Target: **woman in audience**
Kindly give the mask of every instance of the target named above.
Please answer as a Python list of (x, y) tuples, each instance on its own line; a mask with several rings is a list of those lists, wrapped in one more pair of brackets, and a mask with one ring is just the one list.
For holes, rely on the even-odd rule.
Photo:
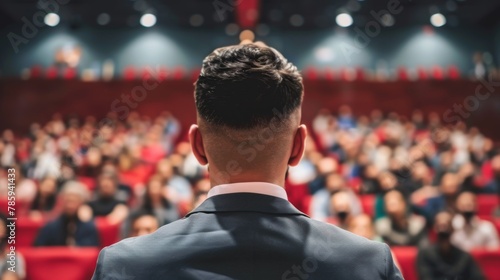
[(54, 213), (53, 213), (55, 209), (57, 200), (57, 183), (55, 178), (51, 177), (44, 177), (40, 182), (38, 190), (31, 206), (30, 217), (34, 219), (50, 218)]
[(426, 223), (424, 218), (414, 215), (409, 214), (409, 209), (402, 193), (397, 190), (391, 190), (384, 195), (384, 203), (387, 216), (379, 219), (375, 223), (375, 227), (377, 232), (387, 244), (399, 246), (411, 246), (422, 245), (425, 241), (425, 229)]
[(163, 180), (161, 176), (155, 175), (150, 178), (146, 188), (142, 203), (138, 209), (139, 210), (154, 215), (160, 223), (160, 226), (167, 224), (176, 220), (180, 218), (178, 210), (177, 205), (170, 201), (166, 196), (166, 192)]

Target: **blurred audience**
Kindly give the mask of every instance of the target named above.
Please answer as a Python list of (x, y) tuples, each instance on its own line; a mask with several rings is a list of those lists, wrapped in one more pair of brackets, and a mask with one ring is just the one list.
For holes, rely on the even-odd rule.
[[(333, 108), (320, 110), (312, 123), (303, 159), (299, 165), (289, 169), (286, 186), (290, 201), (313, 218), (329, 222), (373, 240), (380, 240), (391, 245), (425, 245), (430, 228), (436, 229), (440, 214), (440, 228), (447, 226), (440, 211), (451, 211), (456, 232), (449, 238), (444, 238), (445, 232), (438, 233), (438, 241), (428, 249), (422, 248), (418, 258), (423, 279), (432, 279), (436, 275), (447, 276), (464, 275), (474, 279), (474, 266), (470, 256), (460, 250), (468, 251), (477, 248), (498, 248), (498, 232), (488, 221), (493, 215), (478, 217), (475, 195), (497, 194), (500, 200), (500, 148), (476, 127), (467, 127), (466, 123), (447, 124), (438, 113), (426, 113), (416, 110), (407, 117), (394, 112), (385, 113), (377, 109), (366, 115), (357, 115), (353, 108), (342, 106), (335, 113)], [(131, 112), (123, 119), (113, 112), (101, 121), (92, 116), (84, 117), (55, 115), (48, 123), (32, 123), (25, 136), (5, 129), (0, 135), (0, 200), (7, 201), (7, 168), (16, 168), (17, 214), (45, 224), (38, 234), (35, 245), (99, 246), (99, 241), (93, 219), (122, 229), (122, 237), (145, 234), (182, 217), (205, 200), (210, 189), (207, 168), (199, 165), (191, 152), (190, 145), (180, 136), (181, 126), (171, 113), (165, 112), (155, 118)], [(500, 216), (499, 207), (496, 213), (487, 213)], [(430, 261), (436, 262), (437, 266), (431, 266)]]

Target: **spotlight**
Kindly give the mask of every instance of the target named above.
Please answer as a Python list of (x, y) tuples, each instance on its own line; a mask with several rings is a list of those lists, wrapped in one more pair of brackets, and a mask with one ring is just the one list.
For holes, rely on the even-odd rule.
[(440, 13), (435, 13), (437, 14), (433, 14), (430, 19), (431, 24), (436, 27), (440, 27), (446, 24), (446, 19), (444, 15)]
[(53, 27), (59, 24), (60, 20), (60, 18), (57, 14), (53, 13), (49, 13), (44, 17), (44, 21), (46, 25)]
[(352, 16), (346, 13), (342, 13), (336, 16), (336, 22), (339, 26), (343, 27), (347, 27), (353, 24), (353, 20)]
[(152, 14), (147, 13), (147, 14), (142, 15), (141, 19), (140, 20), (141, 25), (145, 27), (151, 27), (155, 25), (156, 21), (156, 16)]

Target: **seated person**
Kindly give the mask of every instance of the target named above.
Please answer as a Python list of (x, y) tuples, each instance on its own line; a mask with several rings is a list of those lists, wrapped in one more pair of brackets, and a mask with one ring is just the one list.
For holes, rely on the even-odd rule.
[(412, 194), (412, 202), (415, 212), (424, 216), (427, 220), (429, 224), (433, 223), (434, 216), (441, 211), (447, 211), (455, 213), (455, 201), (460, 189), (461, 182), (459, 176), (453, 173), (445, 173), (442, 177), (438, 190), (434, 187), (424, 187)]
[(486, 279), (480, 268), (475, 261), (472, 256), (456, 247), (451, 242), (451, 236), (453, 235), (452, 218), (452, 214), (448, 212), (439, 212), (435, 218), (434, 228), (437, 234), (437, 239), (436, 243), (430, 246), (420, 247), (417, 257), (417, 270), (420, 280), (448, 279), (466, 279), (475, 280)]
[(151, 233), (155, 231), (159, 228), (159, 223), (156, 217), (146, 212), (139, 211), (132, 214), (131, 221), (131, 230), (128, 236), (133, 237), (145, 235)]
[(79, 217), (78, 212), (87, 199), (88, 195), (86, 187), (82, 184), (74, 181), (70, 181), (65, 184), (60, 194), (62, 202), (62, 213), (59, 217), (45, 225), (39, 232), (35, 242), (35, 246), (98, 246), (99, 242), (98, 233), (95, 225), (93, 221), (82, 221)]
[(57, 182), (55, 178), (51, 177), (46, 177), (40, 181), (39, 187), (34, 199), (31, 205), (30, 218), (34, 219), (38, 219), (49, 218), (53, 215), (56, 207), (57, 197)]
[(6, 226), (8, 225), (7, 217), (0, 213), (0, 250), (1, 254), (0, 259), (0, 279), (13, 279), (20, 280), (25, 279), (26, 273), (26, 265), (22, 254), (18, 251), (15, 252), (15, 271), (8, 270), (11, 266), (6, 262), (13, 260), (7, 254), (11, 253), (10, 248), (11, 244), (8, 244), (8, 238), (10, 229)]
[[(372, 219), (369, 215), (365, 214), (358, 214), (360, 215), (353, 216), (348, 220), (346, 229), (351, 232), (355, 234), (366, 238), (370, 240), (382, 242), (382, 238), (376, 235)], [(401, 270), (400, 266), (395, 255), (391, 249), (391, 252), (395, 265)]]
[(329, 223), (336, 225), (346, 230), (348, 221), (351, 216), (356, 215), (352, 211), (351, 205), (349, 199), (350, 197), (348, 191), (341, 191), (334, 193), (331, 197), (330, 202), (331, 212), (336, 214), (330, 216), (326, 221)]
[(347, 201), (350, 205), (353, 214), (358, 214), (362, 213), (362, 209), (360, 200), (354, 192), (349, 188), (347, 188), (346, 183), (343, 177), (338, 173), (333, 172), (327, 175), (325, 180), (326, 188), (317, 191), (312, 197), (310, 213), (311, 211), (311, 218), (319, 220), (324, 220), (331, 216), (335, 216), (335, 212), (330, 212), (334, 210), (330, 203), (331, 201), (330, 199), (333, 194), (339, 191), (343, 191), (348, 194)]
[(96, 198), (87, 204), (80, 212), (80, 217), (86, 220), (92, 217), (106, 217), (110, 224), (119, 224), (128, 216), (128, 208), (125, 203), (125, 202), (116, 198), (118, 194), (118, 182), (115, 176), (104, 172), (98, 179), (97, 194)]
[(389, 246), (411, 246), (422, 245), (425, 241), (425, 230), (426, 222), (424, 218), (419, 216), (410, 214), (407, 203), (402, 193), (397, 190), (391, 190), (384, 195), (384, 205), (387, 216), (379, 219), (375, 223), (375, 227), (376, 231)]
[(485, 249), (494, 250), (499, 248), (499, 239), (497, 231), (494, 225), (490, 221), (482, 220), (478, 217), (476, 215), (477, 208), (476, 197), (472, 192), (464, 192), (459, 195), (457, 199), (456, 206), (458, 212), (453, 219), (453, 226), (455, 230), (451, 239), (453, 244), (463, 250), (468, 252), (474, 249)]
[(167, 224), (176, 220), (180, 218), (178, 209), (176, 204), (172, 203), (166, 196), (165, 186), (162, 177), (156, 175), (151, 177), (146, 187), (146, 188), (142, 203), (139, 207), (139, 210), (149, 213), (155, 216), (160, 223), (160, 226)]
[(358, 215), (352, 216), (348, 221), (346, 229), (351, 232), (357, 235), (367, 238), (367, 239), (382, 242), (382, 238), (377, 235), (374, 226), (372, 219), (369, 215), (363, 213)]

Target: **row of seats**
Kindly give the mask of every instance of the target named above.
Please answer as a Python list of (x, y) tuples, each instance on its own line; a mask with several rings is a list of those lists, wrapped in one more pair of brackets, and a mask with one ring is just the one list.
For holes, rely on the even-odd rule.
[[(50, 280), (55, 279), (78, 280), (87, 280), (91, 278), (94, 269), (98, 254), (98, 249), (92, 248), (44, 247), (38, 248), (24, 248), (20, 249), (27, 263), (27, 280)], [(416, 259), (418, 251), (416, 247), (395, 247), (393, 250), (406, 280), (417, 280)], [(472, 254), (489, 280), (500, 280), (500, 275), (498, 272), (498, 264), (500, 264), (500, 251), (474, 251)], [(126, 279), (127, 275), (123, 268), (118, 268), (111, 272), (116, 274), (116, 279)]]
[[(414, 77), (412, 75), (412, 70), (408, 69), (407, 67), (401, 66), (396, 69), (396, 79), (404, 81), (410, 80), (413, 78), (420, 80), (432, 79), (437, 80), (450, 79), (455, 80), (461, 78), (460, 69), (455, 65), (451, 65), (446, 68), (436, 65), (429, 68), (419, 67), (415, 68)], [(320, 79), (329, 80), (340, 80), (344, 81), (359, 80), (365, 80), (367, 77), (367, 70), (361, 67), (356, 67), (355, 69), (347, 68), (334, 69), (328, 67), (324, 69), (313, 67), (307, 67), (303, 72), (305, 78), (309, 80), (316, 80)]]
[[(179, 80), (191, 77), (196, 80), (200, 72), (199, 68), (191, 71), (186, 70), (183, 66), (178, 66), (171, 69), (164, 67), (160, 67), (156, 69), (148, 67), (144, 67), (126, 66), (123, 71), (121, 77), (125, 80), (146, 79), (153, 76), (159, 80), (172, 79)], [(322, 79), (329, 80), (342, 80), (346, 81), (353, 80), (365, 80), (367, 75), (366, 70), (360, 67), (353, 69), (345, 68), (337, 69), (329, 68), (321, 69), (314, 67), (307, 67), (304, 71), (305, 78), (312, 80)], [(438, 80), (447, 79), (459, 79), (461, 75), (459, 69), (455, 64), (445, 68), (435, 65), (430, 68), (418, 67), (415, 73), (418, 80), (434, 79)], [(39, 78), (44, 77), (48, 79), (64, 78), (65, 79), (76, 79), (78, 74), (77, 69), (68, 67), (61, 70), (54, 66), (51, 66), (45, 69), (38, 65), (35, 65), (30, 68), (30, 78)], [(398, 80), (411, 80), (411, 72), (407, 67), (399, 66), (396, 71), (396, 76)]]
[[(16, 236), (16, 247), (28, 247), (33, 246), (35, 240), (37, 236), (38, 232), (44, 224), (44, 222), (39, 220), (31, 220), (27, 218), (22, 219), (18, 219), (17, 223)], [(99, 217), (94, 220), (99, 234), (100, 243), (101, 247), (108, 246), (120, 240), (120, 225), (112, 225), (104, 218)]]

